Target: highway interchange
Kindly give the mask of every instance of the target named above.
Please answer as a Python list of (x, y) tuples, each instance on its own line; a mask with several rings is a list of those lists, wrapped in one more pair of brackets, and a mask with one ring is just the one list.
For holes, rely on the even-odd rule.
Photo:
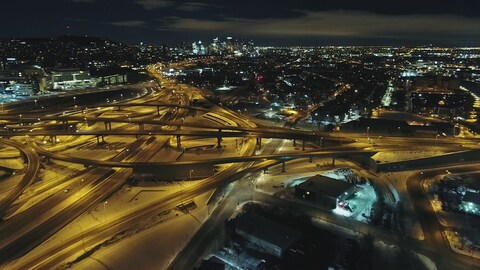
[[(27, 111), (13, 108), (3, 111), (0, 126), (0, 144), (16, 148), (26, 165), (22, 178), (0, 201), (0, 210), (3, 220), (0, 224), (0, 265), (7, 269), (53, 269), (74, 259), (87, 250), (142, 221), (212, 190), (240, 180), (236, 189), (241, 195), (242, 179), (264, 169), (284, 164), (297, 159), (322, 158), (348, 159), (351, 155), (370, 155), (383, 151), (407, 151), (411, 149), (429, 149), (433, 146), (445, 152), (479, 150), (479, 140), (475, 138), (422, 138), (394, 136), (383, 136), (370, 145), (368, 134), (328, 133), (262, 126), (245, 117), (223, 107), (214, 105), (209, 108), (191, 106), (193, 99), (205, 99), (201, 90), (163, 77), (152, 65), (150, 71), (155, 80), (141, 84), (142, 94), (126, 99), (117, 97), (114, 103), (71, 104)], [(452, 173), (479, 171), (479, 166), (455, 160), (450, 163), (412, 171), (406, 183), (426, 240), (421, 241), (362, 223), (346, 220), (314, 207), (255, 192), (255, 200), (297, 211), (361, 233), (369, 233), (386, 242), (399, 244), (429, 256), (436, 261), (438, 269), (475, 269), (480, 263), (450, 250), (447, 246), (441, 232), (439, 223), (421, 185), (425, 179), (444, 174), (447, 169)], [(160, 198), (144, 207), (130, 210), (122, 216), (111, 218), (43, 248), (42, 244), (80, 216), (103, 203), (113, 194), (124, 187), (134, 173), (134, 169), (143, 166), (187, 166), (193, 164), (223, 164), (223, 169), (185, 189)], [(152, 157), (163, 148), (173, 148), (185, 151), (184, 141), (207, 140), (216, 147), (221, 147), (226, 140), (246, 142), (236, 155), (219, 158), (206, 158), (194, 160), (159, 160)], [(189, 269), (200, 258), (202, 248), (209, 244), (217, 226), (223, 226), (223, 220), (231, 215), (233, 210), (225, 206), (231, 198), (227, 198), (212, 214), (192, 240), (171, 265), (170, 269)], [(124, 146), (100, 158), (96, 156), (80, 157), (70, 150), (80, 147), (104, 148), (114, 144)], [(55, 171), (52, 164), (73, 164), (75, 170), (70, 175), (59, 170), (61, 178), (52, 179), (50, 170)], [(285, 153), (276, 151), (281, 141), (296, 141), (299, 147), (295, 152)], [(242, 195), (234, 200), (248, 201), (248, 196)], [(28, 206), (28, 199), (42, 198)], [(58, 186), (55, 193), (51, 194), (51, 186)], [(32, 184), (39, 181), (32, 195)]]

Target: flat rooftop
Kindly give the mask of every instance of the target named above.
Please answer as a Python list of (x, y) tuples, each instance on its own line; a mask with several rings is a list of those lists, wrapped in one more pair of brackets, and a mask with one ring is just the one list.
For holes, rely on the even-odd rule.
[(348, 183), (344, 181), (338, 180), (333, 179), (328, 177), (317, 174), (301, 184), (300, 184), (295, 188), (299, 188), (316, 193), (320, 193), (326, 196), (334, 198), (338, 198), (342, 193), (346, 192), (353, 187), (353, 184)]
[(254, 213), (247, 213), (237, 218), (236, 223), (236, 231), (242, 231), (259, 239), (263, 240), (283, 249), (285, 249), (290, 246), (300, 238), (302, 234), (301, 232), (276, 222)]

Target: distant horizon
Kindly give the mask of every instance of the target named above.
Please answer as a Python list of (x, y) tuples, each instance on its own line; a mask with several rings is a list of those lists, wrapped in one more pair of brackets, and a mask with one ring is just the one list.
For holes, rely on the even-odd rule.
[(432, 44), (441, 47), (473, 47), (480, 46), (480, 15), (477, 1), (469, 0), (446, 1), (441, 3), (431, 0), (405, 0), (401, 2), (376, 1), (370, 2), (349, 0), (339, 1), (297, 0), (251, 0), (233, 1), (199, 0), (53, 0), (46, 1), (29, 0), (8, 1), (2, 6), (6, 12), (2, 14), (3, 27), (0, 36), (7, 37), (43, 37), (65, 35), (109, 37), (107, 38), (129, 44), (137, 44), (141, 42), (154, 45), (188, 43), (200, 40), (208, 40), (217, 36), (249, 37), (261, 46), (422, 46)]
[(394, 45), (393, 42), (388, 42), (373, 44), (376, 42), (364, 43), (359, 42), (354, 44), (352, 41), (340, 41), (334, 42), (326, 40), (323, 40), (323, 44), (313, 44), (314, 41), (301, 41), (294, 44), (290, 38), (290, 44), (286, 44), (284, 41), (276, 42), (278, 44), (267, 44), (267, 41), (258, 41), (257, 39), (250, 37), (242, 37), (231, 35), (214, 36), (200, 39), (184, 40), (175, 42), (173, 41), (169, 43), (159, 43), (143, 41), (133, 42), (123, 40), (119, 40), (113, 37), (100, 36), (96, 35), (62, 34), (58, 35), (44, 36), (0, 36), (0, 40), (35, 40), (60, 38), (64, 37), (77, 38), (84, 38), (103, 39), (130, 45), (138, 45), (141, 43), (154, 46), (178, 46), (183, 44), (190, 45), (191, 43), (199, 41), (210, 43), (214, 38), (218, 38), (222, 40), (226, 39), (227, 37), (231, 37), (237, 40), (241, 40), (244, 39), (253, 41), (257, 47), (431, 47), (454, 48), (480, 48), (480, 43), (476, 45), (468, 44), (461, 45), (447, 44), (447, 42), (440, 44), (442, 42), (429, 42), (413, 41), (409, 40), (404, 42), (397, 41)]

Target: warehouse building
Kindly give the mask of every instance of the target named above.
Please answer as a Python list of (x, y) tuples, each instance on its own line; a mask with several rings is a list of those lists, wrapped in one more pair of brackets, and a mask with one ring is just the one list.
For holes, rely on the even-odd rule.
[(249, 247), (261, 252), (266, 253), (281, 258), (286, 250), (292, 246), (301, 236), (301, 232), (288, 227), (253, 213), (248, 213), (237, 218), (236, 223), (235, 232), (247, 240), (249, 244)]
[(304, 200), (310, 202), (327, 209), (332, 209), (336, 208), (338, 202), (343, 201), (355, 192), (354, 185), (341, 180), (337, 180), (327, 177), (320, 175), (315, 175), (306, 181), (300, 184), (295, 187), (295, 196), (299, 199)]

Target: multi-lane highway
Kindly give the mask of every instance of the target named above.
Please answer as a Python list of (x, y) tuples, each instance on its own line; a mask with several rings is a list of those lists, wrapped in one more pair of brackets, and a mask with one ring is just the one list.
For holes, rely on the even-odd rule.
[[(227, 109), (214, 105), (208, 108), (191, 106), (191, 100), (203, 98), (201, 90), (165, 80), (159, 73), (153, 73), (159, 84), (149, 84), (146, 94), (127, 100), (92, 106), (88, 104), (44, 109), (37, 109), (19, 114), (6, 112), (2, 117), (0, 136), (4, 137), (0, 142), (18, 149), (27, 163), (27, 169), (24, 176), (13, 191), (6, 195), (0, 203), (0, 214), (10, 210), (11, 215), (0, 223), (0, 265), (10, 269), (52, 269), (73, 259), (77, 256), (110, 238), (163, 211), (171, 210), (181, 203), (240, 179), (259, 170), (296, 159), (314, 157), (344, 158), (359, 155), (371, 155), (383, 151), (404, 151), (412, 148), (427, 149), (433, 146), (445, 153), (479, 148), (477, 139), (447, 139), (385, 136), (376, 140), (374, 146), (367, 134), (327, 133), (261, 126)], [(182, 190), (157, 199), (142, 207), (129, 209), (123, 214), (91, 227), (42, 248), (40, 246), (74, 220), (96, 206), (124, 186), (132, 174), (132, 168), (144, 166), (174, 165), (179, 166), (193, 164), (223, 164), (221, 171)], [(418, 174), (412, 174), (408, 181), (409, 190), (426, 236), (426, 241), (420, 242), (359, 222), (349, 221), (313, 207), (255, 192), (255, 199), (262, 202), (300, 211), (306, 215), (321, 218), (328, 222), (360, 232), (372, 234), (383, 240), (400, 244), (434, 257), (449, 266), (461, 265), (464, 259), (439, 245), (444, 243), (440, 227), (429, 209), (424, 192), (419, 188), (420, 178)], [(243, 147), (241, 151), (232, 151), (233, 156), (179, 161), (151, 161), (151, 157), (166, 147), (171, 138), (177, 139), (177, 148), (181, 150), (180, 141), (189, 142), (202, 139), (220, 147), (224, 138), (241, 138)], [(197, 260), (203, 243), (207, 243), (214, 234), (211, 229), (222, 225), (217, 220), (209, 219), (206, 224), (207, 228), (193, 238), (192, 243), (172, 265), (172, 269), (186, 269)], [(53, 194), (43, 194), (46, 188), (38, 188), (34, 195), (43, 199), (20, 210), (10, 208), (25, 189), (33, 184), (36, 176), (40, 180), (36, 184), (50, 187), (55, 184), (63, 186)], [(112, 148), (117, 145), (115, 155), (101, 158), (94, 155), (88, 158), (76, 156), (75, 149), (83, 148), (97, 151), (105, 145), (97, 138), (109, 136)], [(43, 167), (47, 171), (51, 169), (50, 161), (75, 170), (76, 176), (54, 181), (40, 175), (39, 168)], [(301, 149), (294, 152), (277, 153), (282, 140), (297, 141)], [(231, 209), (223, 205), (211, 216), (218, 219), (224, 219)], [(23, 195), (22, 202), (31, 199), (27, 193)], [(304, 151), (308, 141), (313, 150)], [(274, 139), (269, 143), (262, 144), (262, 139)], [(51, 144), (46, 143), (45, 136), (50, 138)], [(473, 167), (461, 167), (466, 171)], [(226, 198), (227, 205), (233, 199)], [(238, 187), (244, 188), (245, 182)], [(243, 193), (235, 188), (234, 192)]]

